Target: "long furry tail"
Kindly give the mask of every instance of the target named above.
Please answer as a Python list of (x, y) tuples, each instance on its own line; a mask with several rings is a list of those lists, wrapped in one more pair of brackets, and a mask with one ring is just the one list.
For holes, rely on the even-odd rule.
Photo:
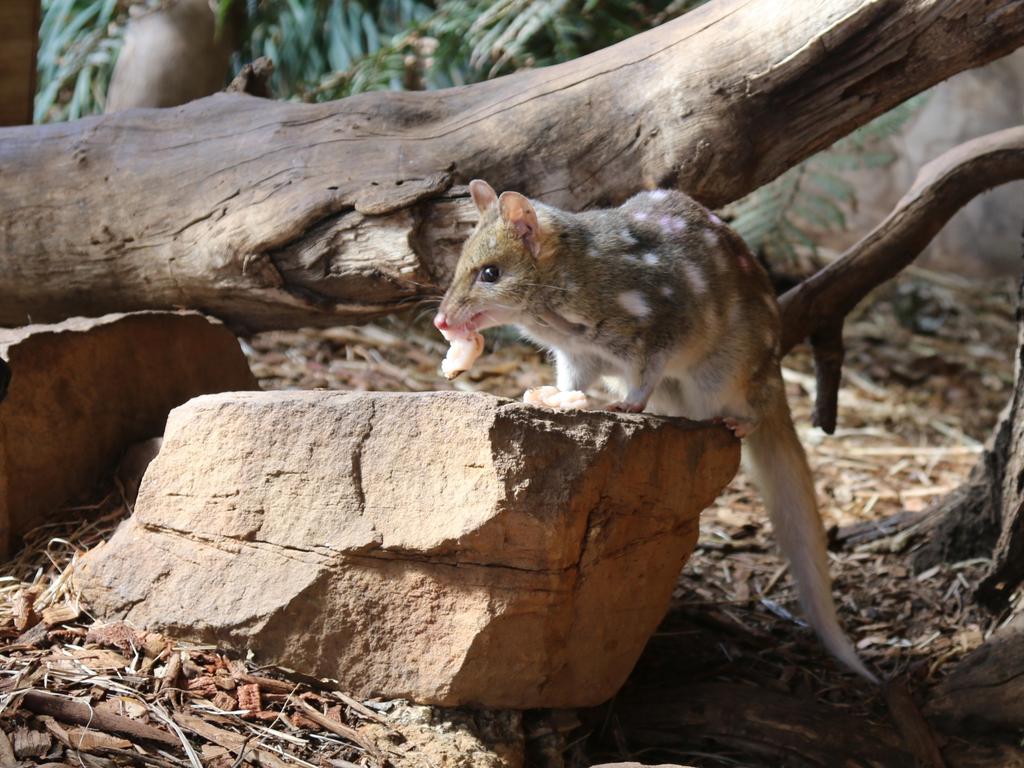
[(769, 397), (758, 426), (746, 439), (747, 456), (754, 479), (760, 490), (773, 524), (776, 539), (789, 564), (797, 585), (799, 598), (807, 619), (826, 648), (842, 663), (869, 681), (877, 684), (879, 679), (866, 668), (839, 624), (832, 596), (825, 534), (818, 511), (812, 478), (805, 454), (794, 428), (780, 376), (776, 386), (769, 386), (764, 394)]

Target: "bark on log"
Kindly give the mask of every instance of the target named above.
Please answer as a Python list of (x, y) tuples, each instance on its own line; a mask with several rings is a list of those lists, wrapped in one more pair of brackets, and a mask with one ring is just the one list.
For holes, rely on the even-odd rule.
[[(676, 605), (666, 616), (618, 697), (604, 706), (581, 714), (585, 727), (593, 733), (588, 743), (590, 754), (608, 758), (644, 755), (648, 763), (704, 752), (728, 754), (742, 765), (830, 768), (837, 766), (918, 767), (946, 764), (950, 768), (1024, 767), (1024, 752), (1013, 733), (978, 734), (937, 706), (927, 708), (928, 721), (924, 721), (902, 677), (888, 683), (884, 691), (890, 715), (875, 718), (829, 702), (829, 696), (809, 696), (785, 674), (767, 673), (749, 665), (766, 648), (777, 648), (779, 640), (712, 607), (688, 608)], [(988, 679), (975, 678), (974, 702), (980, 710), (984, 705), (983, 685), (999, 679), (997, 666), (990, 666)], [(922, 699), (941, 698), (946, 690), (941, 685), (926, 692)], [(1018, 672), (1024, 653), (1018, 652), (1009, 672)], [(685, 687), (666, 687), (666, 680), (687, 680)], [(1011, 682), (1004, 690), (1008, 697), (1021, 688)], [(1022, 705), (1014, 703), (1014, 712), (1021, 713)]]
[(1007, 407), (1002, 414), (984, 453), (965, 484), (942, 500), (932, 513), (935, 522), (929, 525), (927, 544), (915, 555), (915, 566), (921, 570), (938, 562), (953, 562), (975, 556), (992, 556), (992, 565), (976, 591), (979, 601), (993, 610), (1002, 610), (1024, 579), (1024, 278), (1020, 284), (1017, 310), (1018, 340), (1015, 358), (1015, 386)]
[(0, 359), (0, 402), (2, 402), (6, 396), (11, 377), (10, 367), (8, 365), (4, 360)]
[(813, 423), (831, 435), (836, 425), (838, 391), (844, 354), (842, 331), (845, 317), (870, 291), (893, 277), (913, 261), (952, 216), (977, 195), (996, 186), (1024, 177), (1024, 127), (1016, 127), (983, 136), (953, 148), (923, 167), (909, 190), (885, 219), (839, 258), (786, 293), (780, 300), (783, 324), (782, 350), (785, 354), (808, 335), (813, 346), (817, 384), (817, 395)]
[(952, 674), (933, 689), (930, 695), (928, 715), (938, 720), (978, 729), (1006, 729), (1019, 731), (1024, 728), (1024, 615), (1020, 615), (957, 665)]
[(374, 93), (322, 105), (275, 103), (225, 94), (166, 111), (132, 111), (60, 125), (0, 131), (0, 164), (9, 180), (0, 190), (0, 324), (59, 320), (69, 315), (185, 305), (208, 312), (241, 329), (327, 325), (367, 319), (437, 292), (474, 217), (458, 184), (478, 175), (561, 206), (578, 209), (618, 201), (645, 186), (678, 186), (712, 206), (737, 198), (901, 101), (958, 71), (988, 62), (1024, 44), (1024, 5), (1014, 0), (830, 0), (812, 4), (754, 0), (717, 0), (673, 22), (582, 59), (462, 88), (426, 93)]
[(745, 756), (757, 755), (772, 765), (814, 766), (885, 766), (889, 768), (914, 768), (917, 764), (912, 754), (906, 750), (898, 731), (885, 724), (875, 724), (812, 699), (796, 697), (764, 688), (731, 683), (693, 683), (678, 689), (643, 690), (643, 695), (623, 694), (616, 702), (614, 710), (617, 721), (631, 747), (637, 752), (709, 744), (718, 749), (732, 749)]
[[(942, 754), (933, 743), (925, 747), (908, 743), (908, 737), (886, 722), (872, 722), (816, 699), (790, 695), (766, 688), (732, 683), (715, 682), (690, 684), (684, 689), (644, 688), (624, 691), (613, 705), (613, 716), (624, 740), (637, 755), (664, 750), (666, 754), (690, 754), (711, 745), (713, 750), (731, 750), (745, 758), (760, 757), (759, 765), (781, 765), (805, 768), (832, 768), (836, 766), (884, 766), (888, 768), (922, 768), (941, 765), (953, 768), (982, 768), (1024, 765), (1024, 751), (996, 740), (960, 739), (950, 732), (942, 732)], [(928, 725), (914, 727), (927, 731)]]

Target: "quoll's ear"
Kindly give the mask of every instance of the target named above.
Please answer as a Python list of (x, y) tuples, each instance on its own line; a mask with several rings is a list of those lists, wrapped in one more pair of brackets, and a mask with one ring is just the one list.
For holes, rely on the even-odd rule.
[(511, 226), (536, 259), (540, 254), (540, 241), (541, 231), (535, 211), (528, 199), (520, 193), (508, 191), (501, 194), (498, 200), (502, 219)]
[(496, 204), (498, 198), (493, 188), (485, 180), (475, 179), (470, 182), (468, 186), (472, 199), (478, 210), (481, 214), (491, 207)]

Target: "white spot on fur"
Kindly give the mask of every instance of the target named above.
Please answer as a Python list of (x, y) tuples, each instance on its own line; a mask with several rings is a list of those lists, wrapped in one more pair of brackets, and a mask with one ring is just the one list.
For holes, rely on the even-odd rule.
[(716, 248), (720, 247), (719, 239), (717, 234), (714, 230), (707, 229), (701, 234), (706, 244), (711, 248)]
[(651, 266), (654, 266), (660, 263), (659, 257), (653, 252), (649, 252), (643, 255), (643, 259), (644, 263)]
[(716, 225), (722, 225), (723, 223), (722, 219), (718, 217), (715, 213), (709, 211), (709, 217), (712, 223)]
[(657, 189), (650, 192), (649, 195), (650, 199), (657, 201), (661, 201), (668, 197), (668, 193), (666, 190)]
[(638, 211), (633, 213), (633, 217), (635, 221), (640, 222), (645, 222), (648, 218), (648, 214), (642, 211)]
[(623, 229), (620, 233), (620, 236), (624, 241), (627, 247), (635, 245), (637, 241), (627, 229)]
[(663, 286), (659, 289), (662, 296), (669, 298), (674, 295), (674, 290), (669, 286)]
[(704, 294), (707, 290), (707, 279), (700, 265), (693, 262), (684, 262), (683, 267), (692, 292), (697, 295)]
[(599, 255), (598, 250), (594, 247), (590, 247), (587, 252), (588, 258), (593, 260), (597, 259)]
[(682, 218), (674, 216), (663, 216), (658, 220), (661, 227), (666, 233), (675, 234), (683, 232), (686, 228), (686, 223)]
[(650, 313), (651, 309), (641, 292), (636, 290), (630, 290), (619, 294), (617, 298), (618, 303), (630, 314), (639, 318), (646, 318)]
[(496, 234), (492, 233), (488, 239), (488, 246), (492, 249), (496, 248), (497, 244), (497, 239)]

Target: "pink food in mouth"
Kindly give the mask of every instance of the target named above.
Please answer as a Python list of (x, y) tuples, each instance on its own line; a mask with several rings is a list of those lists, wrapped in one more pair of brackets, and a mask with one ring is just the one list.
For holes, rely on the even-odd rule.
[(482, 353), (484, 345), (484, 339), (482, 335), (470, 329), (469, 324), (456, 328), (448, 327), (440, 331), (445, 339), (449, 341), (449, 349), (441, 365), (442, 372), (448, 380), (452, 380), (462, 373), (470, 369), (477, 359)]

